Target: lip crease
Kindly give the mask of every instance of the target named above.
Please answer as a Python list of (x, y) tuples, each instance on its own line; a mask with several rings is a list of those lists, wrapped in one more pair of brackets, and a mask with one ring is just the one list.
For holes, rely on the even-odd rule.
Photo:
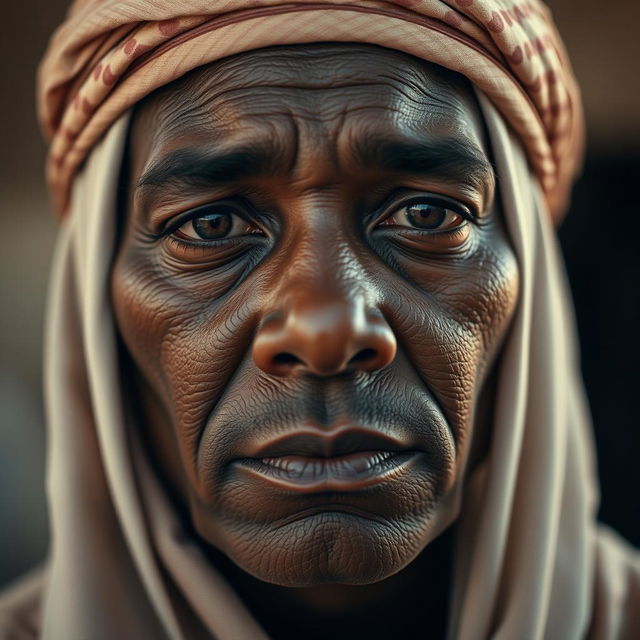
[(304, 428), (258, 444), (244, 457), (237, 460), (237, 464), (253, 477), (275, 487), (301, 492), (355, 491), (383, 481), (403, 470), (418, 454), (410, 442), (363, 427), (348, 425), (328, 431), (320, 431), (316, 428)]
[(317, 427), (306, 427), (258, 444), (247, 453), (245, 457), (252, 458), (272, 458), (286, 456), (301, 456), (313, 458), (325, 458), (336, 457), (364, 451), (405, 451), (412, 448), (412, 444), (401, 439), (364, 427), (351, 425), (347, 425), (323, 432)]

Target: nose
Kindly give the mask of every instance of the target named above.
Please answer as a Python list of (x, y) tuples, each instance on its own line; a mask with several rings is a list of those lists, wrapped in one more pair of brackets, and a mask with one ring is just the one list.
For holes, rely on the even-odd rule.
[(297, 375), (304, 372), (324, 377), (337, 375), (352, 371), (375, 371), (393, 362), (397, 347), (395, 335), (381, 312), (376, 308), (368, 308), (362, 296), (351, 299), (337, 295), (328, 295), (318, 292), (296, 290), (289, 298), (289, 302), (280, 310), (267, 314), (260, 326), (253, 343), (253, 358), (258, 367), (267, 373), (278, 376)]

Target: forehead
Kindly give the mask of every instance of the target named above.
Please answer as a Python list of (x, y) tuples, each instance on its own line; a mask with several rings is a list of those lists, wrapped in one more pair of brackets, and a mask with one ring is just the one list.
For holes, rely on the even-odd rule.
[(145, 159), (193, 143), (256, 142), (269, 136), (284, 156), (289, 145), (301, 139), (328, 138), (352, 140), (354, 136), (371, 136), (393, 132), (415, 137), (428, 133), (464, 138), (485, 151), (482, 123), (474, 96), (467, 81), (457, 74), (399, 52), (368, 45), (348, 44), (321, 44), (265, 49), (246, 53), (201, 68), (146, 98), (136, 109), (131, 137), (134, 166), (144, 164)]

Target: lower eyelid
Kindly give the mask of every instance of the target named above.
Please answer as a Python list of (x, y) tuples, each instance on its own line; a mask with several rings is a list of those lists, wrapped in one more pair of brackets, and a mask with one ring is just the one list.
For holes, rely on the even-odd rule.
[(466, 223), (464, 222), (460, 224), (452, 227), (431, 230), (408, 227), (400, 227), (398, 232), (410, 234), (412, 237), (418, 236), (430, 237), (445, 236), (451, 236), (463, 232), (467, 227)]
[(169, 235), (165, 240), (165, 250), (170, 259), (176, 258), (188, 264), (193, 261), (205, 263), (225, 264), (230, 260), (234, 259), (257, 247), (257, 243), (248, 243), (241, 238), (234, 237), (217, 241), (214, 245), (210, 242), (185, 241), (173, 235)]

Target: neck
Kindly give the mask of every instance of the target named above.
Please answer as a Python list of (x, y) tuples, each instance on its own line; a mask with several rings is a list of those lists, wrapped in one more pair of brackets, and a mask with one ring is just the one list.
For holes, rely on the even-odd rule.
[(286, 640), (304, 636), (305, 640), (330, 637), (334, 639), (365, 637), (370, 640), (394, 637), (411, 637), (411, 631), (419, 628), (431, 638), (445, 637), (446, 629), (451, 563), (451, 546), (454, 531), (450, 528), (429, 544), (415, 560), (398, 573), (378, 583), (361, 586), (330, 584), (299, 588), (282, 587), (257, 580), (240, 569), (219, 552), (207, 549), (210, 559), (232, 585), (270, 637)]

